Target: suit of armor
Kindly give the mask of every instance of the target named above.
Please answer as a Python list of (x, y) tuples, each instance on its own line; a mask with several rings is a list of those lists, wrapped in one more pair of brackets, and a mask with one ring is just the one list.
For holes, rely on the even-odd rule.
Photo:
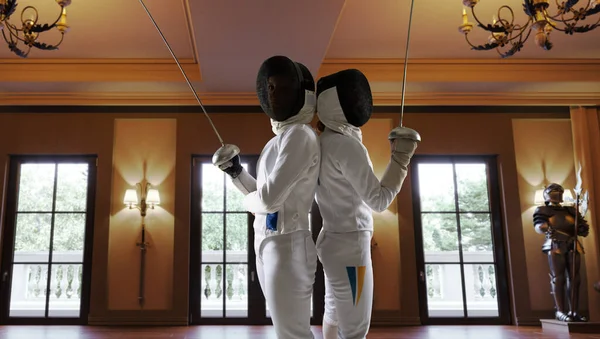
[[(580, 262), (583, 251), (581, 243), (577, 241), (577, 252), (573, 255), (576, 239), (576, 235), (586, 237), (589, 232), (589, 225), (575, 207), (562, 206), (564, 189), (559, 184), (551, 184), (544, 190), (545, 206), (537, 207), (533, 216), (534, 226), (537, 233), (544, 234), (546, 239), (542, 246), (542, 252), (548, 256), (551, 282), (551, 291), (554, 297), (556, 312), (555, 316), (557, 320), (569, 322), (574, 321), (587, 321), (587, 319), (577, 313), (580, 287)], [(577, 218), (578, 233), (575, 235), (575, 218)], [(565, 296), (568, 300), (568, 312), (565, 306)], [(565, 287), (567, 287), (567, 294), (565, 295)]]

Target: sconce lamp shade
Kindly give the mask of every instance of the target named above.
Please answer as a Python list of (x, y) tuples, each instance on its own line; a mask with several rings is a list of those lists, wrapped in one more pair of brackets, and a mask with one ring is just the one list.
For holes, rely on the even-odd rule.
[(123, 201), (125, 205), (136, 205), (138, 202), (137, 191), (134, 189), (128, 189), (125, 194), (124, 199), (124, 201)]
[(565, 189), (564, 193), (563, 194), (563, 200), (565, 204), (574, 204), (575, 201), (573, 197), (572, 193), (570, 189)]
[(156, 189), (149, 189), (147, 195), (146, 199), (146, 203), (150, 205), (158, 205), (160, 204), (160, 200), (159, 191)]
[(534, 204), (537, 205), (543, 205), (544, 201), (543, 192), (544, 190), (542, 189), (540, 189), (535, 191)]

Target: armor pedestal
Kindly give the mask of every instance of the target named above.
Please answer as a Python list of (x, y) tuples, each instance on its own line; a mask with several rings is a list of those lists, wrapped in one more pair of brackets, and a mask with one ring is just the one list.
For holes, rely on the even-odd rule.
[(563, 334), (567, 335), (571, 333), (589, 333), (600, 334), (600, 322), (566, 322), (553, 319), (540, 319), (542, 326), (543, 332), (550, 333)]

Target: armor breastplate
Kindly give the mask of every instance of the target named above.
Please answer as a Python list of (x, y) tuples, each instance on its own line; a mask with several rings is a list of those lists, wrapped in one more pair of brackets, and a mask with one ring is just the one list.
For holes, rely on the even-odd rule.
[(549, 218), (549, 225), (555, 232), (560, 230), (560, 233), (565, 233), (570, 236), (574, 236), (575, 232), (574, 227), (575, 220), (573, 216), (569, 214), (565, 208), (561, 210), (556, 210), (556, 213)]
[[(550, 251), (558, 253), (567, 253), (572, 247), (573, 242), (575, 239), (575, 209), (570, 207), (558, 206), (539, 206), (534, 213), (534, 224), (546, 223), (550, 227), (546, 233), (546, 239), (542, 246), (542, 251), (546, 253)], [(583, 249), (578, 241), (578, 251), (583, 253)]]

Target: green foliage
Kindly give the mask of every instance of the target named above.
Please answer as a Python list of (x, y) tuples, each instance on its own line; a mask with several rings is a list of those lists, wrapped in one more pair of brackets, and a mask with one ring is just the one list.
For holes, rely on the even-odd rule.
[[(457, 184), (459, 217), (463, 250), (472, 252), (477, 251), (492, 251), (491, 225), (487, 181), (487, 175), (485, 165), (481, 164), (456, 164), (456, 180)], [(448, 179), (442, 180), (443, 184), (434, 186), (435, 191), (427, 191), (421, 192), (421, 210), (429, 212), (422, 214), (422, 220), (424, 247), (426, 252), (445, 251), (458, 251), (457, 215), (453, 213), (435, 213), (439, 212), (456, 212), (456, 202), (454, 196), (454, 185), (452, 181), (452, 169), (450, 165), (439, 170), (449, 170), (448, 174), (432, 171), (424, 171), (426, 177), (420, 172), (420, 181), (431, 180), (426, 176), (434, 174)]]
[[(211, 164), (202, 164), (202, 200), (201, 204), (202, 212), (202, 250), (223, 250), (223, 245), (224, 229), (226, 233), (226, 249), (230, 251), (245, 251), (249, 248), (248, 241), (248, 215), (243, 206), (243, 195), (235, 187), (227, 176), (220, 170)], [(242, 165), (247, 168), (246, 164)]]
[(85, 230), (88, 175), (88, 164), (22, 164), (20, 170), (18, 203), (17, 212), (37, 212), (35, 213), (18, 213), (16, 221), (15, 252), (45, 252), (49, 250), (50, 245), (55, 177), (56, 170), (56, 198), (54, 206), (56, 212), (74, 212), (54, 214), (54, 251), (62, 252), (71, 251), (83, 252)]

